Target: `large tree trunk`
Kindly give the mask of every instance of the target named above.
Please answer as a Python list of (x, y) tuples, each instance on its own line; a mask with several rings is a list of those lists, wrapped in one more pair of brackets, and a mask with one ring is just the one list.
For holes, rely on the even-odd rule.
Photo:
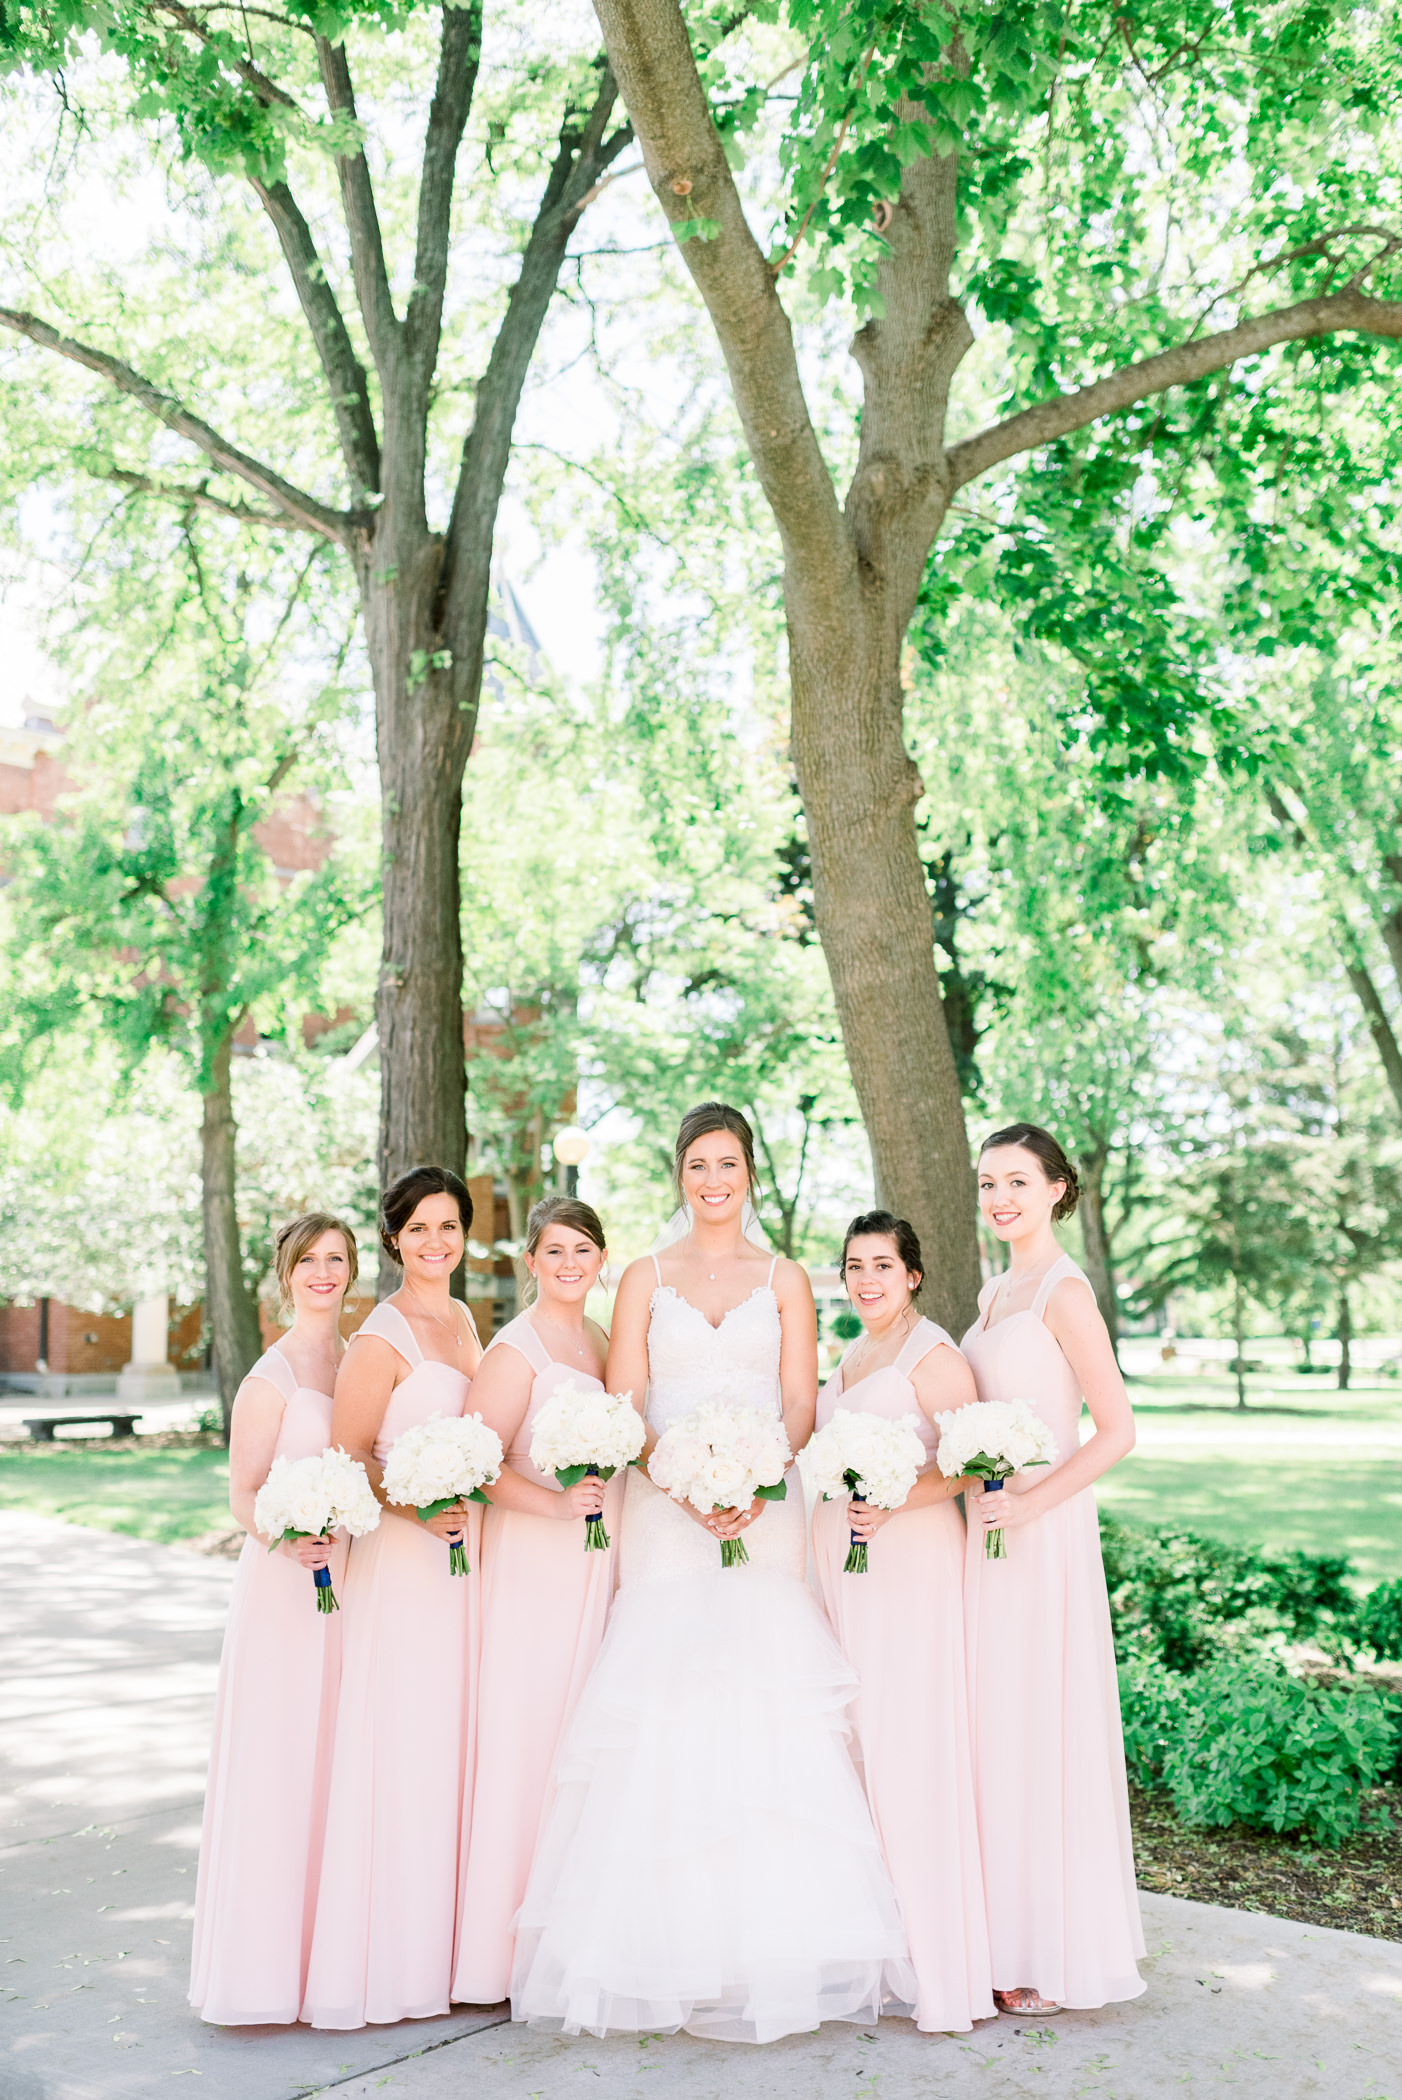
[(256, 1300), (244, 1277), (235, 1195), (235, 1129), (231, 1089), (232, 1035), (227, 1033), (212, 1061), (208, 1088), (203, 1097), (202, 1156), (202, 1218), (206, 1276), (206, 1316), (211, 1337), (226, 1442), (228, 1437), (232, 1406), (238, 1387), (261, 1352), (261, 1334)]
[(383, 923), (381, 968), (376, 1001), (382, 1083), (379, 1165), (382, 1185), (415, 1164), (436, 1164), (462, 1174), (466, 1157), (466, 1086), (462, 1006), (463, 963), (459, 906), (459, 843), (463, 777), (475, 720), (475, 678), (464, 693), (454, 667), (432, 664), (444, 650), (429, 613), (437, 579), (438, 543), (426, 533), (406, 563), (388, 564), (396, 574), (370, 568), (362, 587), (376, 698), (378, 751), (382, 797)]
[(1363, 959), (1362, 953), (1346, 929), (1344, 960), (1350, 984), (1363, 1008), (1370, 1032), (1398, 1112), (1402, 1115), (1402, 1049), (1375, 982)]
[(935, 968), (931, 905), (918, 848), (913, 809), (922, 787), (902, 738), (899, 693), (882, 689), (878, 651), (863, 649), (861, 630), (844, 632), (839, 607), (807, 618), (797, 591), (790, 608), (794, 756), (812, 853), (816, 918), (831, 976), (850, 1070), (871, 1147), (877, 1201), (914, 1225), (926, 1262), (927, 1297), (934, 1319), (959, 1335), (973, 1316), (979, 1282), (973, 1178), (959, 1085)]
[(1109, 1149), (1102, 1143), (1087, 1148), (1077, 1161), (1081, 1171), (1081, 1196), (1079, 1208), (1087, 1273), (1117, 1356), (1119, 1339), (1118, 1302), (1111, 1239), (1105, 1215), (1104, 1181)]

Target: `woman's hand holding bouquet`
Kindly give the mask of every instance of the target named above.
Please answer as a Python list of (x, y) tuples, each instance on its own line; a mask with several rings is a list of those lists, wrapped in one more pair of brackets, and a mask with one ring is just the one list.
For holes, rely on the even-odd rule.
[(435, 1529), (450, 1546), (449, 1572), (456, 1576), (470, 1572), (461, 1531), (467, 1501), (487, 1502), (481, 1490), (499, 1478), (503, 1455), (500, 1439), (478, 1414), (450, 1417), (435, 1415), (407, 1429), (392, 1445), (382, 1478), (386, 1502), (413, 1509), (421, 1522)]
[[(567, 1492), (587, 1480), (608, 1481), (619, 1468), (637, 1462), (646, 1436), (643, 1420), (632, 1404), (631, 1394), (616, 1395), (566, 1384), (560, 1386), (540, 1408), (533, 1425), (529, 1457), (541, 1473), (552, 1473)], [(603, 1522), (600, 1505), (586, 1509), (585, 1551), (606, 1550), (611, 1543)]]
[[(848, 1494), (855, 1503), (869, 1503), (889, 1513), (903, 1506), (926, 1460), (926, 1449), (917, 1431), (917, 1418), (912, 1414), (897, 1420), (839, 1408), (825, 1425), (816, 1432), (798, 1458), (799, 1466), (809, 1490), (831, 1500)], [(868, 1541), (853, 1529), (843, 1572), (868, 1572)]]
[[(981, 1479), (987, 1492), (1002, 1491), (1006, 1478), (1052, 1462), (1059, 1455), (1050, 1429), (1027, 1400), (981, 1401), (935, 1417), (940, 1433), (937, 1461), (946, 1479), (961, 1474)], [(985, 1535), (985, 1556), (991, 1559), (1008, 1556), (1002, 1525), (991, 1523)]]
[(256, 1530), (271, 1541), (270, 1550), (291, 1544), (299, 1561), (313, 1572), (318, 1612), (329, 1614), (338, 1609), (327, 1561), (330, 1535), (338, 1528), (359, 1537), (378, 1526), (381, 1511), (363, 1466), (337, 1446), (319, 1455), (299, 1459), (275, 1458), (253, 1506)]
[[(756, 1500), (783, 1500), (786, 1493), (784, 1475), (792, 1456), (781, 1420), (749, 1408), (731, 1409), (709, 1402), (678, 1419), (659, 1437), (647, 1467), (652, 1480), (674, 1500), (708, 1516), (719, 1510), (746, 1509)], [(722, 1566), (728, 1568), (749, 1561), (743, 1539), (737, 1535), (721, 1537)]]

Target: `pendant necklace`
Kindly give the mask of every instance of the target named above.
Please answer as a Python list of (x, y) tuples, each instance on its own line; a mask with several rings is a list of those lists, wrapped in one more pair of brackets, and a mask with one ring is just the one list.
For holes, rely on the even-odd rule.
[(432, 1313), (431, 1309), (426, 1307), (422, 1309), (427, 1312), (429, 1317), (451, 1334), (457, 1348), (461, 1351), (462, 1345), (462, 1338), (456, 1327), (456, 1322), (452, 1327), (438, 1315)]
[[(532, 1324), (538, 1326), (543, 1324), (557, 1332), (563, 1332), (554, 1321), (547, 1320), (543, 1322), (536, 1320)], [(586, 1356), (586, 1348), (580, 1344), (576, 1349), (576, 1353), (581, 1357)]]

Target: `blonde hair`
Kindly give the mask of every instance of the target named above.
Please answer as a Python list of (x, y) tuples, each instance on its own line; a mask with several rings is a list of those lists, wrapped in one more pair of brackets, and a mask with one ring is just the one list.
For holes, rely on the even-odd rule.
[(281, 1310), (288, 1311), (292, 1306), (291, 1279), (297, 1265), (324, 1233), (334, 1231), (341, 1235), (345, 1244), (348, 1262), (347, 1292), (358, 1276), (358, 1250), (354, 1232), (343, 1220), (329, 1213), (314, 1211), (299, 1215), (283, 1224), (276, 1232), (274, 1246), (274, 1264)]

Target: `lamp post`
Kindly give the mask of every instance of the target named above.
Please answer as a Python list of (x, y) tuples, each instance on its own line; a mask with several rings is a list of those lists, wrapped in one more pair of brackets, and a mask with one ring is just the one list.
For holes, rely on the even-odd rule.
[(552, 1148), (555, 1159), (565, 1170), (565, 1193), (570, 1196), (577, 1196), (579, 1167), (591, 1150), (591, 1141), (587, 1133), (577, 1125), (567, 1125), (554, 1136)]

